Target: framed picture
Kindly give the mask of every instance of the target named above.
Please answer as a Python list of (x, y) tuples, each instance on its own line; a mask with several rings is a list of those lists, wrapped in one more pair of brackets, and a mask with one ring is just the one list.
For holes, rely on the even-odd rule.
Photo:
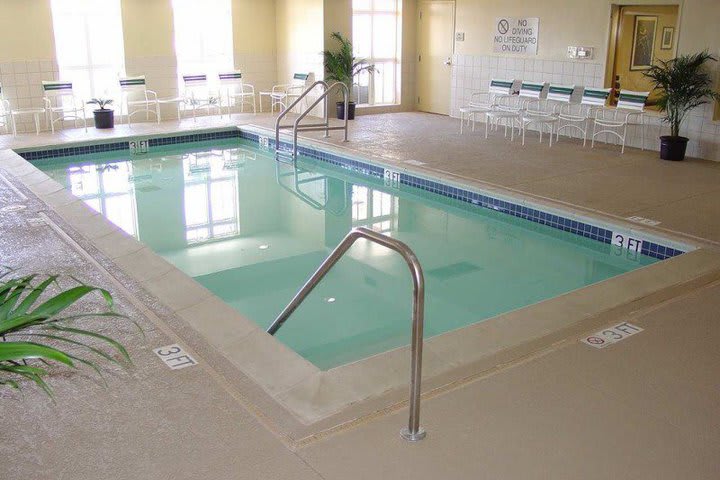
[(674, 32), (674, 27), (664, 27), (662, 31), (661, 44), (661, 50), (668, 50), (672, 49)]
[(652, 66), (657, 22), (657, 16), (645, 16), (637, 15), (635, 19), (632, 49), (630, 70), (647, 70)]

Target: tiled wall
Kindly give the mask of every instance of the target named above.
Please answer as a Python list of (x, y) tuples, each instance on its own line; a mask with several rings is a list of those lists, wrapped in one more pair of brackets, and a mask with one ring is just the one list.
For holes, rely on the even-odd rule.
[[(43, 94), (41, 84), (42, 80), (56, 80), (58, 73), (57, 66), (53, 60), (44, 60), (42, 61), (32, 61), (6, 62), (0, 63), (0, 81), (2, 85), (2, 92), (5, 99), (9, 101), (11, 109), (43, 108)], [(19, 132), (35, 131), (33, 115), (23, 115), (16, 117)], [(44, 129), (44, 118), (40, 127)]]
[[(596, 62), (553, 60), (542, 60), (479, 55), (454, 55), (451, 86), (451, 116), (459, 118), (459, 107), (468, 104), (472, 91), (486, 91), (491, 78), (500, 78), (521, 80), (542, 81), (564, 84), (574, 84), (578, 86), (602, 87), (604, 82), (604, 64)], [(690, 138), (687, 154), (691, 156), (720, 161), (720, 122), (712, 120), (712, 105), (705, 105), (694, 110), (687, 118), (682, 134)], [(661, 123), (657, 113), (651, 112), (646, 116), (645, 149), (659, 149), (658, 135), (669, 135), (668, 127)], [(635, 132), (628, 139), (628, 145), (640, 148), (640, 135)]]

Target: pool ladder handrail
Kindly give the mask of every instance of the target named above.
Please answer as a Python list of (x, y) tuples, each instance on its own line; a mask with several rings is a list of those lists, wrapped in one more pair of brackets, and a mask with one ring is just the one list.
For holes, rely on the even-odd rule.
[[(292, 129), (293, 144), (291, 154), (293, 162), (297, 157), (297, 145), (298, 131), (325, 131), (324, 138), (328, 138), (330, 130), (344, 130), (344, 142), (348, 142), (348, 116), (349, 100), (350, 96), (348, 88), (344, 83), (338, 82), (331, 85), (321, 80), (315, 82), (307, 88), (286, 108), (279, 114), (276, 120), (275, 131), (275, 141), (276, 157), (288, 153), (280, 149), (280, 131), (284, 129)], [(329, 126), (329, 120), (327, 100), (329, 94), (338, 89), (342, 90), (345, 115), (343, 126)], [(323, 92), (312, 104), (304, 109), (292, 124), (282, 124), (282, 119), (318, 86), (322, 87)], [(323, 102), (323, 123), (313, 123), (301, 125), (300, 122), (321, 102)]]
[(364, 227), (357, 227), (350, 231), (318, 268), (268, 328), (267, 333), (274, 335), (278, 330), (332, 268), (359, 238), (363, 238), (395, 251), (400, 254), (409, 266), (413, 283), (413, 314), (411, 342), (411, 370), (408, 426), (401, 429), (400, 436), (406, 440), (415, 442), (424, 439), (427, 433), (420, 425), (420, 406), (424, 317), (424, 291), (425, 287), (423, 271), (418, 259), (412, 250), (403, 242)]

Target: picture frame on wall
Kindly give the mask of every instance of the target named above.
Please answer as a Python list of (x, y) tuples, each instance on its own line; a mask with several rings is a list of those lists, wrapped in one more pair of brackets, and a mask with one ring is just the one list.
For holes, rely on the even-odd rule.
[(674, 34), (674, 27), (664, 27), (662, 31), (661, 42), (660, 50), (668, 50), (672, 49)]
[(650, 68), (653, 62), (657, 22), (657, 16), (635, 15), (633, 39), (630, 70), (646, 70)]

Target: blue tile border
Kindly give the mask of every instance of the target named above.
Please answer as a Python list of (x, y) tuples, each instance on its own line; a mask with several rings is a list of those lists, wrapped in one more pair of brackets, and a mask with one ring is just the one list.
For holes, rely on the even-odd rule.
[[(398, 172), (400, 185), (423, 190), (471, 205), (496, 211), (607, 244), (612, 244), (612, 231), (598, 226), (485, 195), (480, 193), (403, 172)], [(380, 179), (384, 178), (385, 167), (305, 146), (298, 146), (298, 154), (354, 172)], [(261, 135), (236, 128), (232, 129), (149, 138), (149, 147), (153, 147), (231, 138), (241, 138), (259, 143)], [(17, 152), (28, 161), (43, 159), (122, 150), (129, 150), (128, 141), (50, 149)], [(686, 253), (682, 250), (644, 240), (642, 241), (641, 254), (662, 260)], [(281, 140), (281, 148), (289, 150), (292, 144)], [(275, 139), (269, 138), (269, 148), (275, 150)]]
[[(400, 175), (400, 184), (410, 187), (420, 189), (472, 205), (510, 215), (544, 225), (607, 244), (612, 244), (612, 231), (601, 227), (518, 204), (491, 197), (475, 192), (399, 171)], [(377, 178), (384, 178), (385, 168), (364, 162), (343, 157), (336, 154), (298, 145), (298, 154), (319, 160), (348, 170)], [(641, 254), (663, 260), (686, 252), (685, 251), (643, 240)], [(241, 130), (240, 137), (252, 141), (259, 142), (260, 135), (254, 133)], [(281, 141), (281, 148), (289, 150), (292, 145), (287, 142)], [(275, 149), (275, 140), (271, 138), (269, 144), (270, 149)]]
[[(49, 149), (25, 150), (17, 152), (20, 156), (29, 161), (52, 158), (115, 151), (129, 150), (128, 142), (137, 138), (133, 138), (124, 141), (108, 143)], [(213, 140), (232, 138), (240, 138), (240, 131), (234, 127), (233, 129), (216, 131), (175, 135), (173, 136), (148, 138), (149, 147), (153, 147)], [(146, 139), (142, 136), (138, 136), (137, 139)]]
[(128, 141), (118, 142), (70, 147), (57, 148), (42, 150), (24, 151), (16, 152), (22, 157), (29, 161), (51, 158), (80, 155), (84, 154), (114, 151), (128, 150)]

